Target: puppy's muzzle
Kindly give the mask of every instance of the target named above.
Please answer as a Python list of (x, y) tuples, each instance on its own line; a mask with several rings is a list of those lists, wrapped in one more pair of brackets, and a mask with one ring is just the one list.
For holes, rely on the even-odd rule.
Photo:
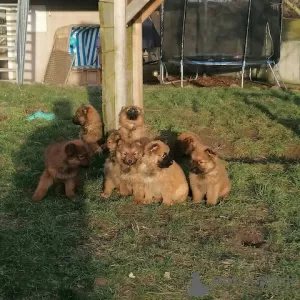
[(75, 115), (72, 119), (72, 122), (76, 125), (80, 125), (80, 124), (77, 118), (76, 117)]
[(85, 159), (87, 160), (82, 160), (81, 163), (81, 167), (86, 168), (87, 168), (91, 165), (90, 164), (89, 160)]
[(138, 114), (139, 114), (137, 109), (136, 108), (132, 108), (128, 110), (126, 114), (128, 119), (131, 120), (137, 120), (138, 116)]
[(103, 143), (105, 144), (100, 145), (100, 147), (102, 150), (103, 151), (107, 151), (108, 150), (107, 143)]
[(162, 159), (162, 160), (158, 162), (158, 167), (161, 168), (166, 168), (170, 167), (173, 163), (173, 159), (168, 155), (166, 156)]
[(197, 174), (202, 174), (203, 172), (196, 164), (192, 162), (191, 165), (190, 172), (199, 175)]
[(136, 160), (132, 159), (128, 159), (124, 160), (124, 163), (129, 166), (131, 166), (135, 164)]

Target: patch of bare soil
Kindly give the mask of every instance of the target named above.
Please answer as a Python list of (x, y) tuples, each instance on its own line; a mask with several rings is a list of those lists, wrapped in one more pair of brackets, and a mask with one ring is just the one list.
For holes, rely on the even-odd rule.
[(285, 152), (285, 157), (291, 159), (300, 159), (300, 144), (295, 142), (296, 143), (294, 143), (287, 145)]
[(197, 132), (194, 133), (198, 134), (202, 141), (208, 146), (212, 148), (222, 157), (230, 157), (234, 156), (234, 145), (224, 139), (220, 138), (221, 137), (216, 137), (215, 130), (209, 128), (205, 128)]
[(259, 230), (252, 228), (244, 228), (240, 230), (237, 235), (237, 240), (242, 246), (247, 247), (251, 246), (254, 247), (258, 248), (262, 246), (265, 242), (264, 240), (263, 233)]
[(0, 122), (4, 121), (8, 119), (8, 116), (3, 114), (0, 114)]
[(222, 76), (200, 76), (195, 80), (191, 81), (192, 84), (204, 87), (223, 86), (223, 87), (230, 86), (239, 87), (240, 85), (240, 80), (232, 77)]

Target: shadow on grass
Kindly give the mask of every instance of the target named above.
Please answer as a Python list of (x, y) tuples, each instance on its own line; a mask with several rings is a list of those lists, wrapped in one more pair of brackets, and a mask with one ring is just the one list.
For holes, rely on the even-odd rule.
[(269, 156), (265, 158), (253, 159), (245, 157), (237, 158), (226, 158), (224, 159), (228, 162), (236, 163), (255, 164), (266, 164), (264, 165), (271, 164), (275, 164), (290, 165), (300, 163), (300, 158), (290, 158), (271, 156)]
[(1, 288), (0, 299), (93, 299), (94, 268), (92, 267), (88, 241), (89, 233), (87, 221), (87, 210), (84, 193), (78, 196), (77, 201), (72, 202), (63, 195), (57, 195), (52, 186), (44, 199), (38, 203), (34, 203), (31, 198), (43, 169), (43, 158), (45, 147), (58, 140), (78, 138), (78, 128), (71, 122), (72, 114), (72, 103), (67, 99), (54, 104), (53, 110), (58, 117), (52, 121), (43, 121), (46, 125), (42, 126), (38, 122), (35, 130), (28, 136), (18, 151), (12, 154), (15, 172), (11, 180), (12, 187), (6, 198), (3, 214), (6, 220), (2, 228), (1, 245), (2, 250), (0, 259), (2, 272), (0, 283)]
[[(267, 116), (268, 116), (270, 120), (275, 121), (284, 126), (288, 129), (292, 131), (297, 135), (300, 136), (300, 119), (285, 119), (279, 118), (275, 115), (272, 113), (271, 113), (269, 109), (263, 105), (258, 103), (254, 103), (250, 101), (249, 102), (248, 96), (244, 96), (244, 102), (249, 105), (251, 105), (258, 109), (259, 110)], [(299, 105), (300, 103), (300, 97), (299, 99), (299, 104), (296, 105)]]

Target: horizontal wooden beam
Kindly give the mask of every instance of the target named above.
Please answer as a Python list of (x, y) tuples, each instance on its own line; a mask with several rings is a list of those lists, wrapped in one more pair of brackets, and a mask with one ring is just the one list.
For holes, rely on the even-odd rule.
[(142, 10), (144, 6), (150, 2), (152, 0), (133, 0), (127, 5), (126, 10), (126, 24), (127, 24)]
[(164, 0), (155, 0), (145, 6), (144, 7), (140, 13), (140, 21), (143, 23), (157, 8), (161, 5)]

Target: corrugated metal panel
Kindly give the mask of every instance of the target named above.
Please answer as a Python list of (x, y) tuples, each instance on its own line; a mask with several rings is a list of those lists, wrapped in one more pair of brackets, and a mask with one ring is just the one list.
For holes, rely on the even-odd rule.
[(29, 6), (29, 0), (18, 0), (18, 9), (17, 20), (16, 41), (17, 63), (17, 83), (19, 84), (23, 84), (24, 67), (25, 59), (25, 49), (26, 41), (27, 29)]

